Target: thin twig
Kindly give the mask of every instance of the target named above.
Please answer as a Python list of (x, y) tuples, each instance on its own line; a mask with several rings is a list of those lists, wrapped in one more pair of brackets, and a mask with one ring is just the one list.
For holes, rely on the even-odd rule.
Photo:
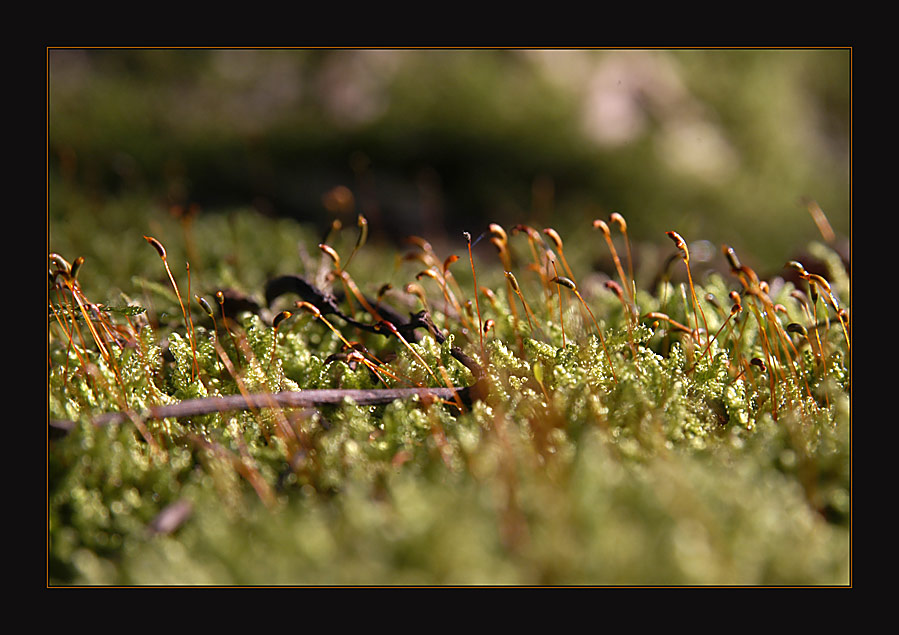
[[(469, 388), (409, 388), (387, 389), (321, 389), (297, 391), (285, 391), (274, 393), (252, 393), (192, 399), (172, 404), (151, 407), (143, 413), (125, 412), (108, 412), (92, 418), (92, 423), (97, 426), (122, 422), (134, 414), (142, 420), (189, 417), (230, 411), (284, 407), (318, 407), (341, 404), (345, 399), (360, 405), (384, 405), (398, 399), (407, 399), (417, 396), (421, 398), (430, 397), (449, 401), (458, 398), (467, 399)], [(50, 421), (50, 426), (63, 430), (71, 430), (76, 422), (63, 420)]]

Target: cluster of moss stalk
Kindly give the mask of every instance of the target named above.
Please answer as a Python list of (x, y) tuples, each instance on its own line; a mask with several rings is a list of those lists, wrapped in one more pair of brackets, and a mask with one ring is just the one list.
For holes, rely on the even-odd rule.
[[(160, 257), (160, 282), (145, 281), (157, 307), (93, 303), (77, 279), (85, 259), (50, 253), (49, 322), (48, 575), (57, 584), (842, 584), (848, 577), (850, 347), (849, 276), (824, 242), (813, 247), (830, 269), (811, 272), (798, 260), (784, 264), (799, 282), (760, 279), (727, 244), (720, 249), (725, 271), (694, 278), (688, 241), (673, 230), (661, 242), (672, 251), (653, 288), (638, 288), (625, 218), (616, 213), (587, 227), (614, 265), (609, 274), (573, 271), (557, 230), (492, 224), (476, 239), (466, 233), (462, 254), (440, 254), (425, 238), (411, 237), (400, 262), (415, 269), (402, 289), (349, 273), (367, 246), (368, 222), (359, 214), (351, 250), (338, 253), (339, 224), (319, 244), (321, 266), (314, 271), (284, 272), (253, 293), (192, 288), (190, 265), (180, 285), (162, 241), (144, 236)], [(474, 249), (482, 240), (492, 244), (496, 257)]]

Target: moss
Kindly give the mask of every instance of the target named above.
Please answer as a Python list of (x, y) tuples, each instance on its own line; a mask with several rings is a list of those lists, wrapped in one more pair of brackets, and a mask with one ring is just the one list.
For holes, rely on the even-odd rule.
[[(483, 343), (452, 311), (434, 316), (447, 332), (424, 335), (409, 344), (334, 320), (336, 327), (374, 367), (377, 375), (324, 323), (307, 315), (294, 315), (275, 330), (265, 309), (224, 324), (196, 324), (189, 333), (172, 292), (142, 281), (138, 290), (157, 310), (108, 313), (104, 324), (116, 326), (124, 343), (105, 356), (96, 341), (69, 338), (71, 321), (50, 321), (49, 418), (72, 421), (72, 429), (48, 447), (49, 574), (51, 584), (845, 584), (848, 576), (850, 353), (838, 321), (820, 329), (824, 359), (806, 338), (783, 330), (785, 320), (807, 323), (807, 315), (788, 282), (766, 288), (783, 311), (771, 312), (760, 287), (742, 287), (738, 279), (712, 275), (695, 289), (708, 325), (696, 335), (684, 332), (702, 323), (685, 285), (661, 284), (656, 294), (639, 288), (640, 315), (632, 323), (615, 298), (583, 292), (602, 332), (571, 302), (558, 323), (558, 304), (536, 302), (541, 287), (524, 287), (541, 329), (515, 331), (507, 302), (481, 302), (482, 320), (495, 320)], [(220, 395), (314, 389), (373, 389), (414, 385), (467, 387), (482, 379), (487, 391), (468, 401), (417, 396), (376, 405), (345, 402), (314, 408), (205, 413), (177, 419), (135, 419), (96, 427), (90, 418), (128, 405), (139, 413), (153, 406)], [(154, 518), (170, 504), (188, 500), (192, 512), (169, 534), (149, 532)], [(724, 300), (734, 289), (742, 292), (743, 311), (730, 316)], [(61, 316), (72, 296), (64, 290), (52, 297)], [(280, 231), (259, 223), (258, 233)]]

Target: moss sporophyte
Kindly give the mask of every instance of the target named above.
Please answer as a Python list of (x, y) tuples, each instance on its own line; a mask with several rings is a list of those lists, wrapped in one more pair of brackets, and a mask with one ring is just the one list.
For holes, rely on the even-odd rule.
[[(538, 538), (543, 511), (528, 507), (527, 492), (584, 478), (578, 456), (598, 438), (621, 465), (646, 464), (659, 454), (708, 452), (777, 442), (782, 473), (795, 475), (810, 510), (836, 519), (847, 484), (832, 463), (834, 431), (843, 429), (851, 387), (851, 322), (846, 271), (810, 271), (794, 260), (784, 267), (799, 274), (803, 289), (777, 276), (764, 281), (725, 244), (721, 269), (694, 278), (688, 241), (675, 231), (666, 232), (676, 249), (654, 288), (639, 285), (623, 215), (591, 223), (603, 240), (565, 245), (556, 229), (491, 224), (483, 234), (495, 248), (495, 259), (477, 259), (471, 234), (464, 233), (468, 270), (458, 268), (458, 254), (440, 254), (428, 240), (411, 236), (389, 282), (361, 266), (370, 246), (367, 220), (360, 214), (351, 250), (337, 225), (318, 246), (322, 257), (318, 270), (274, 276), (250, 295), (207, 284), (191, 305), (191, 268), (186, 266), (188, 290), (183, 297), (161, 240), (144, 236), (160, 257), (168, 290), (156, 284), (153, 304), (110, 307), (89, 300), (77, 277), (91, 261), (49, 253), (49, 415), (51, 430), (51, 548), (59, 559), (83, 549), (106, 553), (124, 548), (133, 525), (151, 528), (153, 537), (183, 530), (203, 517), (186, 498), (212, 496), (238, 506), (245, 488), (272, 513), (307, 497), (331, 499), (365, 482), (375, 498), (414, 496), (393, 482), (404, 473), (465, 483), (490, 483), (499, 544), (513, 554)], [(91, 472), (74, 467), (89, 445), (92, 460), (116, 471), (115, 483), (134, 492), (126, 504)], [(577, 270), (578, 254), (602, 250), (612, 257), (612, 271)], [(534, 469), (550, 480), (534, 482)], [(117, 522), (103, 509), (120, 510)]]

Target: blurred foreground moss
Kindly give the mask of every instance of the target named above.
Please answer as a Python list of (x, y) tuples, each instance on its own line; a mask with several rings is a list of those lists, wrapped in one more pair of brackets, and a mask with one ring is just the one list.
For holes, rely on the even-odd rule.
[[(566, 464), (544, 471), (520, 471), (514, 494), (507, 491), (498, 458), (486, 447), (470, 457), (473, 472), (423, 474), (410, 468), (382, 470), (377, 479), (347, 477), (340, 492), (322, 498), (306, 485), (271, 511), (251, 496), (224, 507), (211, 488), (194, 493), (192, 518), (173, 536), (150, 536), (142, 526), (149, 520), (135, 488), (125, 488), (137, 505), (116, 496), (78, 503), (80, 516), (92, 508), (99, 517), (51, 532), (56, 577), (74, 584), (183, 584), (286, 585), (351, 584), (846, 584), (849, 542), (845, 528), (828, 523), (805, 504), (802, 490), (791, 477), (729, 449), (726, 457), (669, 455), (642, 466), (620, 461), (601, 432), (592, 430), (581, 438)], [(122, 533), (113, 544), (108, 537), (114, 530)], [(143, 506), (159, 508), (154, 499)]]

